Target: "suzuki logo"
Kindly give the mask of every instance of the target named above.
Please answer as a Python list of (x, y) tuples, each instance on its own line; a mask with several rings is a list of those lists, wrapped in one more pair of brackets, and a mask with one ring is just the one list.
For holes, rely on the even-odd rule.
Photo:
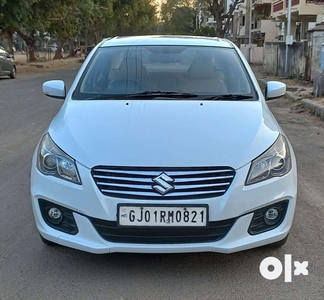
[(159, 185), (153, 185), (152, 188), (156, 191), (160, 193), (162, 195), (164, 195), (169, 192), (173, 190), (175, 187), (169, 183), (175, 182), (174, 181), (174, 179), (170, 177), (165, 173), (161, 173), (158, 177), (152, 179), (152, 181)]

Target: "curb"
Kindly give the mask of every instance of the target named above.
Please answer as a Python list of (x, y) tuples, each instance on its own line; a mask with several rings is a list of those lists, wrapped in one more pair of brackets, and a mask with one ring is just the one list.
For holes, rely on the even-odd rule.
[[(301, 100), (303, 107), (316, 116), (320, 118), (324, 121), (324, 106), (313, 101), (309, 99), (304, 99), (301, 97), (295, 95), (291, 92), (290, 91), (286, 91), (285, 96), (291, 100), (293, 101), (297, 101)], [(264, 88), (266, 83), (266, 81), (258, 78), (259, 85)]]
[(301, 101), (304, 107), (316, 116), (322, 118), (320, 119), (324, 120), (324, 106), (317, 103), (309, 99), (302, 99)]
[(83, 63), (84, 59), (76, 59), (72, 60), (61, 60), (53, 63), (53, 61), (49, 61), (41, 63), (41, 62), (30, 63), (21, 65), (18, 64), (17, 67), (18, 72), (22, 74), (26, 73), (30, 73), (35, 71), (46, 70), (53, 68), (61, 68), (70, 66), (74, 65), (78, 65)]
[[(286, 91), (285, 96), (291, 100), (293, 101), (297, 101), (301, 99), (302, 99), (302, 98), (295, 95), (291, 92), (290, 91)], [(258, 81), (260, 86), (263, 88), (265, 88), (266, 82), (265, 80), (261, 79), (258, 78), (257, 81)]]

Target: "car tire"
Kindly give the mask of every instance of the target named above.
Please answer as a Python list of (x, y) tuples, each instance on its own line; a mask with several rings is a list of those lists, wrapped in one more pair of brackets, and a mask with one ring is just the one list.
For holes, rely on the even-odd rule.
[(43, 243), (49, 246), (53, 246), (57, 245), (57, 244), (46, 239), (40, 235), (40, 237)]
[(268, 248), (274, 249), (279, 248), (285, 244), (287, 242), (289, 234), (285, 237), (285, 238), (277, 242), (270, 244), (266, 245), (267, 249)]
[(12, 72), (9, 76), (11, 79), (15, 79), (16, 77), (16, 68), (17, 67), (13, 66)]

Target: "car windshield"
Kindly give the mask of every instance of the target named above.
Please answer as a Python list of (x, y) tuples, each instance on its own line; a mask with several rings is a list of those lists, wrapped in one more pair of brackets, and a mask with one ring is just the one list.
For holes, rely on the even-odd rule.
[(206, 99), (213, 101), (219, 100), (236, 101), (234, 100), (247, 101), (256, 100), (256, 96), (252, 86), (250, 78), (239, 56), (233, 48), (190, 46), (157, 46), (146, 46), (114, 46), (98, 48), (83, 74), (73, 94), (72, 99), (77, 100), (117, 99), (130, 98), (139, 99), (156, 98), (177, 99), (181, 98)]

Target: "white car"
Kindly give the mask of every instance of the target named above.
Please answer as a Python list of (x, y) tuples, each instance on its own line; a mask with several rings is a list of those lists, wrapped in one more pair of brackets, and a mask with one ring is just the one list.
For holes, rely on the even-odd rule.
[(133, 252), (140, 253), (218, 252), (230, 253), (270, 244), (277, 246), (284, 244), (292, 225), (296, 202), (297, 184), (296, 162), (293, 150), (287, 138), (268, 108), (266, 100), (285, 95), (286, 86), (279, 82), (268, 82), (264, 96), (245, 58), (235, 45), (229, 41), (215, 38), (168, 36), (145, 36), (141, 37), (120, 37), (104, 40), (93, 49), (79, 71), (68, 93), (63, 82), (58, 80), (45, 82), (42, 87), (46, 96), (65, 99), (63, 106), (42, 137), (33, 156), (31, 178), (31, 199), (38, 230), (45, 244), (58, 244), (93, 253)]

